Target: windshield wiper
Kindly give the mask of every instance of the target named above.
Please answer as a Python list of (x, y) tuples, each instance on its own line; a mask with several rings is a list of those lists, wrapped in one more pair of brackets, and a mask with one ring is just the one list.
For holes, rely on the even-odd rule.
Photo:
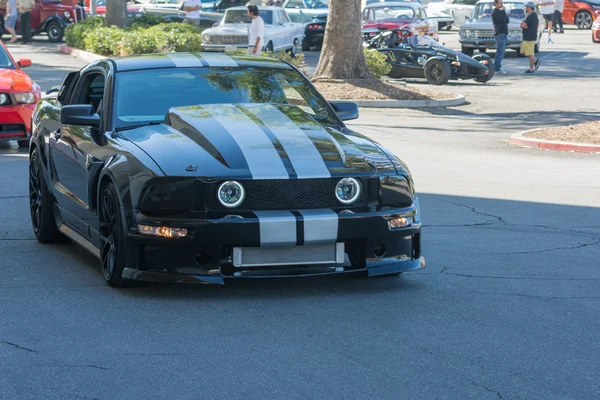
[(142, 127), (154, 125), (158, 125), (163, 124), (163, 121), (152, 121), (147, 123), (136, 125), (128, 126), (115, 128), (115, 132), (134, 129)]

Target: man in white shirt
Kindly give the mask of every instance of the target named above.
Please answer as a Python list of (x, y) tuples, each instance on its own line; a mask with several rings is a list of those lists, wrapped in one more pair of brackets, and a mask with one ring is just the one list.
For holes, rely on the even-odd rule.
[(564, 29), (563, 24), (562, 15), (564, 8), (564, 0), (556, 0), (554, 6), (554, 28), (553, 32), (555, 33), (559, 33), (564, 34)]
[(200, 11), (202, 7), (201, 4), (201, 0), (186, 0), (183, 8), (186, 13), (186, 16), (183, 22), (193, 24), (196, 28), (200, 28)]
[(551, 37), (552, 27), (554, 20), (554, 6), (555, 0), (538, 0), (538, 4), (540, 8), (540, 12), (543, 16), (546, 22), (546, 28), (548, 32), (548, 43), (553, 43)]
[(248, 15), (253, 19), (249, 28), (249, 40), (248, 55), (261, 55), (264, 44), (264, 23), (263, 19), (259, 15), (259, 11), (257, 6), (252, 5), (248, 7)]

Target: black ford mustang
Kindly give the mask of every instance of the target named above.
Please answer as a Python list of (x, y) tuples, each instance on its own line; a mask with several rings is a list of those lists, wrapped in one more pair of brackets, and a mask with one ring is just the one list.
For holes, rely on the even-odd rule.
[[(471, 79), (484, 83), (492, 79), (494, 72), (494, 64), (491, 58), (486, 54), (481, 54), (471, 57), (445, 47), (430, 37), (425, 35), (411, 36), (411, 32), (405, 28), (386, 30), (367, 40), (363, 43), (364, 47), (376, 50), (386, 55), (388, 63), (393, 67), (388, 76), (392, 78), (425, 78), (431, 84), (439, 85), (447, 83), (451, 79)], [(364, 30), (365, 36), (370, 30)]]
[(122, 287), (129, 280), (223, 283), (225, 278), (289, 276), (365, 272), (370, 276), (400, 273), (425, 267), (420, 248), (420, 212), (411, 176), (405, 165), (387, 150), (367, 138), (349, 130), (341, 120), (359, 117), (356, 105), (349, 103), (327, 103), (303, 75), (287, 63), (270, 58), (213, 54), (170, 53), (99, 60), (68, 76), (61, 87), (53, 89), (41, 100), (33, 116), (33, 134), (30, 146), (30, 204), (33, 229), (38, 240), (45, 243), (71, 239), (99, 257), (104, 277), (111, 286)]

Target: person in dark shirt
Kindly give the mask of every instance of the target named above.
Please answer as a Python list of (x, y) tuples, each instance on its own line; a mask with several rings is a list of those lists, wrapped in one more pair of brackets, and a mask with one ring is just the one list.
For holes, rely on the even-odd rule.
[(520, 50), (522, 55), (529, 57), (530, 66), (529, 70), (525, 71), (526, 74), (532, 74), (539, 68), (540, 60), (535, 58), (535, 46), (538, 36), (539, 17), (535, 11), (535, 5), (531, 0), (526, 4), (525, 8), (527, 15), (524, 21), (521, 22), (521, 27), (523, 31), (523, 39)]
[(496, 52), (494, 61), (495, 67), (495, 72), (503, 74), (507, 74), (502, 67), (502, 62), (506, 51), (508, 30), (509, 17), (507, 15), (503, 6), (503, 0), (494, 0), (495, 7), (492, 13), (492, 19), (494, 27), (496, 46)]

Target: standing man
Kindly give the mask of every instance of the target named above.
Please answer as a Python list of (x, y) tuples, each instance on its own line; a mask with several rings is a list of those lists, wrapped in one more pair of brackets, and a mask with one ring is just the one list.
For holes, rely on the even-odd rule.
[(31, 41), (31, 11), (35, 4), (35, 0), (19, 0), (18, 5), (19, 11), (21, 15), (20, 21), (21, 35), (22, 43), (25, 44), (29, 41)]
[(554, 0), (539, 0), (540, 11), (544, 18), (545, 19), (546, 27), (548, 34), (548, 43), (553, 43), (551, 37), (551, 33), (553, 28), (554, 16)]
[(193, 25), (197, 28), (200, 28), (200, 11), (202, 7), (201, 4), (201, 0), (186, 0), (183, 8), (186, 13), (186, 16), (183, 22), (188, 23)]
[(496, 52), (494, 61), (496, 73), (505, 74), (507, 73), (502, 67), (502, 62), (504, 57), (507, 44), (508, 27), (509, 19), (503, 6), (503, 0), (494, 0), (495, 7), (492, 13), (492, 19), (494, 27), (496, 46)]
[[(564, 0), (556, 0), (554, 6), (554, 28), (553, 32), (556, 33), (564, 34), (564, 29), (563, 24), (562, 15), (564, 8)], [(559, 25), (560, 27), (559, 31), (558, 29)]]
[(264, 23), (263, 19), (259, 15), (259, 11), (257, 6), (253, 5), (248, 6), (248, 13), (252, 20), (251, 24), (249, 28), (249, 42), (248, 55), (261, 55), (264, 44)]
[(529, 57), (530, 68), (524, 73), (529, 74), (533, 73), (539, 68), (540, 60), (535, 58), (535, 44), (537, 40), (537, 31), (539, 23), (539, 18), (535, 11), (535, 5), (532, 0), (526, 4), (525, 9), (527, 16), (524, 21), (522, 21), (520, 25), (523, 31), (523, 39), (520, 50), (520, 53), (525, 56)]
[(8, 43), (13, 43), (17, 40), (17, 36), (15, 30), (16, 23), (18, 18), (18, 12), (16, 2), (16, 0), (8, 0), (7, 4), (5, 26), (6, 30), (11, 34), (11, 39)]

